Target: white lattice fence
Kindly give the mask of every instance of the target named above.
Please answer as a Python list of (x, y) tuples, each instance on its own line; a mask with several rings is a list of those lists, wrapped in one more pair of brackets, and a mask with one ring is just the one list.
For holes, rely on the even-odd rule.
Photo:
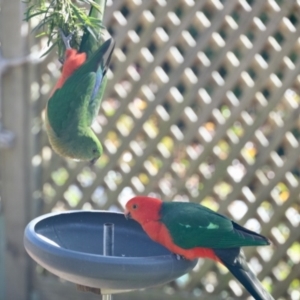
[[(104, 154), (92, 169), (87, 164), (64, 160), (51, 151), (44, 131), (40, 132), (41, 144), (32, 162), (40, 167), (37, 179), (42, 187), (35, 195), (41, 205), (38, 213), (64, 209), (107, 209), (122, 210), (122, 205), (134, 194), (154, 194), (166, 200), (187, 200), (199, 202), (228, 215), (240, 223), (269, 237), (274, 245), (246, 251), (252, 265), (260, 278), (276, 299), (299, 299), (299, 257), (300, 245), (299, 216), (300, 188), (299, 179), (300, 123), (299, 78), (300, 62), (298, 53), (300, 48), (300, 5), (297, 1), (205, 0), (184, 0), (162, 1), (121, 0), (109, 1), (104, 23), (116, 40), (116, 46), (109, 75), (109, 86), (94, 128), (104, 144)], [(164, 289), (168, 293), (187, 291), (189, 296), (212, 294), (228, 299), (228, 295), (246, 297), (225, 269), (210, 262), (201, 260), (195, 271)], [(40, 115), (47, 99), (47, 92), (59, 74), (55, 65), (49, 59), (39, 71), (41, 80), (32, 85), (33, 90), (44, 94), (38, 102), (36, 123), (40, 124)]]

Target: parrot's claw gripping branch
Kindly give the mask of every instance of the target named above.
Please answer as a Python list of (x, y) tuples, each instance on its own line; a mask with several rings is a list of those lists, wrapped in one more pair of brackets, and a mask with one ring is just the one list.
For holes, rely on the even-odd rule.
[(66, 48), (67, 49), (71, 49), (70, 41), (71, 41), (73, 37), (73, 33), (71, 33), (67, 36), (65, 36), (62, 30), (63, 29), (59, 29), (59, 33), (63, 41)]

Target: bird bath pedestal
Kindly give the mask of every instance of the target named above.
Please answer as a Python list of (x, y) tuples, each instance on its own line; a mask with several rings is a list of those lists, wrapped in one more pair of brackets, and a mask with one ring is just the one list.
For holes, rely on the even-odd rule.
[(78, 290), (89, 291), (101, 294), (104, 299), (110, 299), (110, 294), (117, 293), (164, 284), (184, 274), (194, 267), (197, 261), (179, 260), (165, 248), (151, 240), (145, 233), (139, 224), (132, 220), (126, 220), (123, 214), (103, 211), (70, 211), (72, 212), (52, 213), (39, 217), (31, 221), (25, 229), (24, 244), (27, 251), (34, 260), (47, 270), (64, 279), (77, 284)]

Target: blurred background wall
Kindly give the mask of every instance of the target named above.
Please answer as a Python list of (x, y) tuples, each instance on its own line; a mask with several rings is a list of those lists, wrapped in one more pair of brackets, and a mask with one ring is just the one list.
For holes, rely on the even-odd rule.
[[(25, 5), (18, 0), (0, 0), (0, 33), (1, 53), (5, 59), (15, 59), (15, 66), (6, 67), (8, 61), (0, 58), (0, 265), (0, 300), (100, 299), (94, 294), (77, 292), (74, 285), (63, 282), (34, 263), (25, 252), (23, 245), (23, 231), (27, 223), (36, 216), (53, 211), (76, 209), (104, 209), (122, 211), (127, 199), (136, 194), (151, 194), (166, 200), (177, 200), (198, 202), (227, 215), (248, 228), (269, 236), (272, 246), (245, 249), (248, 259), (259, 278), (276, 299), (300, 299), (300, 233), (299, 227), (300, 185), (300, 117), (299, 78), (300, 62), (300, 2), (292, 0), (156, 0), (108, 0), (104, 23), (116, 41), (105, 98), (93, 128), (103, 142), (104, 154), (92, 169), (88, 164), (62, 159), (51, 150), (44, 130), (43, 115), (49, 93), (60, 73), (57, 58), (54, 52), (40, 60), (47, 42), (42, 38), (36, 39), (30, 29), (35, 25), (22, 22)], [(209, 261), (200, 260), (195, 270), (166, 286), (133, 293), (113, 296), (116, 299), (247, 299), (247, 294), (224, 268)], [(20, 60), (31, 53), (30, 62), (19, 65)]]

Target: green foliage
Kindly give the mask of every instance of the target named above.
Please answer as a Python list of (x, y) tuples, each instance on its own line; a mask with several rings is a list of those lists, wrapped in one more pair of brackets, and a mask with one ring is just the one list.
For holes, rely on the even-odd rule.
[[(104, 28), (102, 21), (104, 9), (106, 1), (81, 0), (27, 0), (28, 7), (25, 13), (25, 20), (29, 21), (34, 18), (38, 18), (38, 24), (33, 29), (33, 31), (37, 32), (37, 37), (44, 36), (48, 36), (48, 45), (50, 48), (43, 54), (45, 55), (49, 52), (56, 46), (58, 47), (58, 54), (61, 59), (64, 55), (65, 47), (57, 29), (61, 29), (66, 36), (72, 32), (73, 36), (70, 47), (78, 49), (79, 48), (84, 29), (89, 31), (93, 36), (98, 36), (97, 32)], [(87, 4), (98, 12), (99, 18), (88, 14), (84, 4)]]

